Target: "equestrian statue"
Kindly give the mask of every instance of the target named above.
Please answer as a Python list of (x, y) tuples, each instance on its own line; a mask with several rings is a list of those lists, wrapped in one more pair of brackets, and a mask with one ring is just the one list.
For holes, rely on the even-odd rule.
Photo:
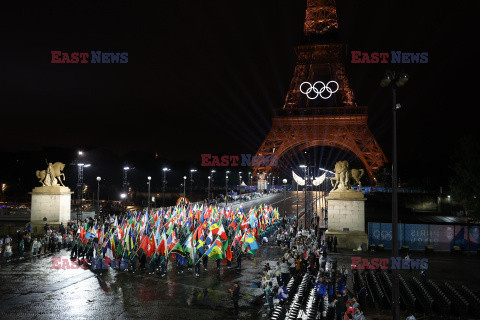
[[(37, 170), (36, 175), (43, 187), (44, 186), (54, 186), (58, 185), (57, 181), (63, 186), (65, 186), (63, 182), (65, 180), (65, 176), (63, 172), (61, 172), (65, 169), (65, 164), (60, 162), (56, 162), (54, 163), (48, 163), (48, 166), (46, 170)], [(63, 176), (63, 181), (61, 180)]]
[[(360, 180), (363, 176), (365, 172), (364, 169), (350, 169), (348, 161), (344, 160), (345, 161), (338, 161), (335, 165), (334, 173), (335, 171), (335, 177), (331, 178), (331, 182), (333, 187), (332, 191), (338, 190), (342, 191), (351, 190), (352, 186), (356, 186), (361, 187), (361, 182)], [(354, 184), (351, 184), (352, 179), (354, 182)]]

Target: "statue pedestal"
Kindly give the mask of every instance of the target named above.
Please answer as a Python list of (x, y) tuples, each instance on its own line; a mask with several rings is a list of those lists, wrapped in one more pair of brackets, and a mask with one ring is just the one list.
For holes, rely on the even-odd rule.
[[(62, 223), (66, 224), (71, 218), (70, 212), (71, 210), (71, 195), (72, 193), (68, 187), (58, 186), (44, 186), (34, 188), (30, 194), (32, 195), (31, 210), (31, 219), (32, 225), (43, 225), (47, 223), (50, 225), (54, 225)], [(46, 222), (43, 218), (47, 218)]]
[[(327, 198), (328, 212), (328, 230), (325, 235), (337, 236), (338, 244), (337, 248), (352, 249), (356, 249), (363, 243), (368, 244), (368, 236), (365, 232), (365, 197), (361, 192), (350, 190), (344, 191), (332, 191)], [(348, 231), (344, 230), (348, 227)]]

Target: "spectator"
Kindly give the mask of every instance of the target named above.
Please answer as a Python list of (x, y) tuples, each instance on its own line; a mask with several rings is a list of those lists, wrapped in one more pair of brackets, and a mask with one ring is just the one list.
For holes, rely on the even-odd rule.
[(275, 271), (274, 276), (275, 276), (277, 280), (277, 284), (280, 285), (281, 281), (281, 280), (280, 276), (281, 278), (280, 262), (277, 261), (277, 263), (275, 267)]
[(32, 245), (32, 254), (34, 257), (38, 254), (40, 254), (40, 244), (37, 239), (38, 238), (35, 238)]
[(337, 292), (337, 297), (335, 301), (334, 299), (335, 307), (335, 320), (343, 320), (343, 317), (346, 310), (346, 307), (344, 297), (338, 293)]
[(345, 265), (342, 265), (340, 273), (341, 275), (342, 281), (344, 281), (346, 283), (348, 275), (348, 270)]
[(353, 320), (366, 320), (366, 319), (363, 313), (359, 308), (355, 308), (355, 311), (352, 317)]
[(20, 256), (19, 258), (20, 260), (25, 258), (23, 256), (24, 254), (24, 242), (22, 238), (19, 243), (19, 256)]
[(295, 277), (296, 275), (296, 265), (295, 260), (293, 256), (292, 254), (287, 261), (288, 262), (290, 271), (290, 275), (291, 277)]
[(280, 246), (281, 244), (281, 230), (279, 230), (277, 234), (276, 241), (277, 239), (277, 246)]
[(359, 309), (360, 307), (360, 305), (357, 300), (356, 297), (352, 297), (352, 307), (355, 309)]
[(6, 262), (10, 261), (10, 257), (12, 256), (12, 251), (10, 243), (7, 243), (5, 246), (4, 257), (5, 255)]
[(238, 281), (234, 283), (234, 287), (233, 289), (229, 289), (230, 294), (231, 293), (234, 306), (234, 311), (236, 316), (238, 315), (239, 311), (239, 304), (238, 306), (239, 298), (239, 293), (240, 289)]
[(285, 303), (288, 298), (289, 294), (288, 290), (285, 285), (283, 285), (278, 289), (277, 294), (277, 298), (278, 298), (280, 302), (278, 302), (282, 305)]
[(345, 314), (343, 319), (345, 320), (352, 319), (353, 317), (354, 312), (354, 308), (352, 307), (350, 302), (348, 300), (346, 303), (346, 309)]
[(289, 272), (289, 267), (287, 263), (285, 258), (283, 258), (281, 263), (280, 263), (281, 281), (282, 284), (285, 285), (287, 284)]
[(361, 310), (364, 312), (366, 311), (366, 310), (367, 290), (364, 282), (362, 282), (361, 287), (358, 293), (358, 298)]
[(266, 302), (268, 303), (270, 310), (270, 312), (273, 312), (274, 307), (273, 302), (273, 295), (272, 290), (273, 290), (272, 286), (272, 282), (268, 282), (268, 283), (265, 289), (265, 294)]
[(426, 283), (428, 265), (426, 263), (422, 263), (420, 266), (421, 272), (420, 270), (421, 277), (423, 282)]

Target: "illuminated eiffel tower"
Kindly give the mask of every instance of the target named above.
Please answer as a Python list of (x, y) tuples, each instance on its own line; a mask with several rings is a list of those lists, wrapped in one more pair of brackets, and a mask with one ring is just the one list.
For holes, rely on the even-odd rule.
[[(297, 62), (283, 108), (275, 111), (271, 129), (257, 152), (256, 156), (281, 158), (289, 152), (297, 152), (315, 146), (325, 146), (334, 147), (354, 153), (364, 165), (372, 183), (375, 179), (375, 173), (387, 161), (384, 154), (367, 125), (367, 106), (357, 106), (354, 100), (354, 94), (350, 87), (343, 62), (345, 45), (338, 41), (338, 24), (335, 0), (307, 0), (307, 6), (304, 27), (304, 43), (296, 48)], [(321, 80), (325, 85), (330, 81), (336, 81), (339, 89), (327, 99), (320, 97), (311, 99), (301, 92), (300, 88), (303, 81), (312, 84)], [(272, 171), (274, 167), (267, 165), (263, 165), (254, 168), (254, 177), (259, 173)], [(331, 84), (332, 91), (336, 88), (335, 84)], [(328, 97), (328, 92), (324, 91), (323, 96)], [(305, 84), (304, 90), (310, 86)]]

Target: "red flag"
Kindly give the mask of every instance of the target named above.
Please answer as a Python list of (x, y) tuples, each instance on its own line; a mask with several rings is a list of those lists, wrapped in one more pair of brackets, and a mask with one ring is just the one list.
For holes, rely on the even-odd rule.
[(156, 248), (156, 252), (163, 254), (165, 253), (166, 249), (166, 241), (165, 234), (163, 233), (162, 237), (162, 241), (161, 239), (159, 246)]
[(202, 234), (202, 226), (201, 227), (200, 225), (194, 233), (193, 238), (195, 241), (199, 241), (198, 240)]
[(86, 228), (82, 227), (80, 233), (80, 238), (83, 239), (85, 238), (85, 229)]
[(226, 255), (227, 260), (230, 261), (232, 260), (232, 253), (230, 245), (228, 245)]
[(222, 240), (227, 240), (227, 235), (223, 227), (223, 225), (220, 225), (219, 232), (218, 230), (218, 235), (220, 236)]
[(145, 235), (143, 235), (141, 241), (141, 245), (140, 243), (139, 249), (143, 249), (146, 253), (148, 253), (149, 247), (149, 240), (147, 236)]
[(153, 241), (153, 236), (152, 239), (147, 238), (147, 240), (148, 244), (146, 254), (147, 252), (147, 257), (150, 258), (154, 252), (155, 250), (155, 245)]

